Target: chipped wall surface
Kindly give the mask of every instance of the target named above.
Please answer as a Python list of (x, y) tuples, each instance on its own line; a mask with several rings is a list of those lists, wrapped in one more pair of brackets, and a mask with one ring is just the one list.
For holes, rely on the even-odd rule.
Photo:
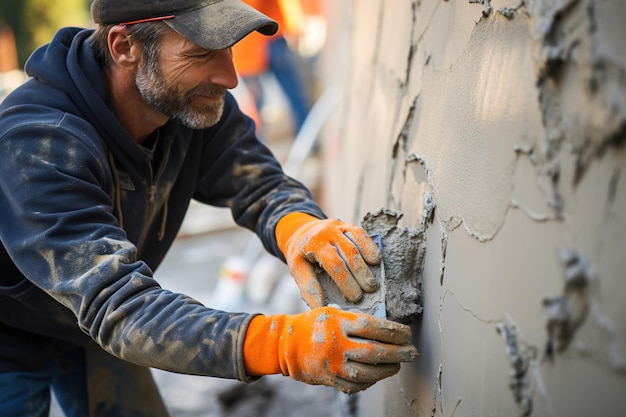
[[(400, 374), (359, 394), (359, 416), (617, 416), (626, 413), (626, 133), (626, 2), (619, 0), (344, 0), (329, 3), (331, 45), (324, 58), (327, 79), (344, 97), (328, 126), (324, 141), (326, 209), (330, 215), (357, 223), (382, 208), (402, 213), (399, 227), (424, 228), (426, 251), (421, 279), (421, 316), (412, 329), (420, 355), (414, 364), (404, 365)], [(431, 203), (435, 212), (424, 209)]]

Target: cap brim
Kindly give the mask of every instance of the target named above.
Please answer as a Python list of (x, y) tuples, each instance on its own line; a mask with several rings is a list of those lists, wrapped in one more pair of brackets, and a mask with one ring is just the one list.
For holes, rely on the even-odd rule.
[(265, 35), (274, 35), (278, 29), (278, 23), (239, 0), (222, 0), (196, 10), (176, 15), (174, 18), (164, 20), (171, 28), (190, 41), (208, 50), (215, 50), (226, 49), (239, 41), (253, 31), (257, 31)]

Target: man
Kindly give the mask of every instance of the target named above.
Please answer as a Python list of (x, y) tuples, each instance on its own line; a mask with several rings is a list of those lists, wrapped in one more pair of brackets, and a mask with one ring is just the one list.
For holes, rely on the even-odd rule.
[[(253, 30), (269, 35), (278, 29), (272, 20), (236, 0), (206, 1), (194, 0), (150, 1), (94, 0), (91, 11), (98, 30), (61, 29), (50, 44), (35, 51), (25, 67), (32, 78), (0, 105), (0, 229), (2, 273), (0, 277), (0, 416), (47, 416), (51, 388), (67, 416), (167, 416), (147, 368), (252, 381), (262, 375), (280, 373), (307, 383), (329, 385), (351, 394), (397, 372), (401, 362), (415, 359), (409, 327), (325, 306), (322, 290), (315, 277), (316, 264), (326, 269), (349, 300), (358, 300), (364, 291), (376, 291), (377, 284), (367, 265), (380, 262), (380, 252), (361, 228), (326, 218), (303, 185), (284, 175), (271, 153), (254, 137), (254, 124), (241, 113), (227, 89), (237, 86), (230, 47)], [(215, 311), (184, 295), (162, 289), (152, 276), (175, 238), (191, 198), (204, 203), (229, 207), (237, 223), (256, 232), (269, 252), (287, 261), (304, 299), (313, 310), (297, 315), (264, 316)]]

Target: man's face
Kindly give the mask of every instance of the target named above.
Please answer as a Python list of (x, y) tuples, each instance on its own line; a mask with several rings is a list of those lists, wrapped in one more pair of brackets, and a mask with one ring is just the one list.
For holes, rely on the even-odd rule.
[(224, 103), (224, 96), (228, 88), (235, 88), (237, 80), (232, 64), (232, 56), (230, 50), (218, 51), (207, 51), (193, 44), (174, 32), (164, 35), (159, 52), (144, 54), (142, 62), (136, 73), (135, 82), (140, 93), (146, 101), (159, 112), (182, 123), (190, 128), (201, 129), (215, 125), (221, 119)]

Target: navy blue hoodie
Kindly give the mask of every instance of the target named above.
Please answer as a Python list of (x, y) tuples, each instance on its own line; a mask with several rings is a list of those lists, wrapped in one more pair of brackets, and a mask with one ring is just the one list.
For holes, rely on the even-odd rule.
[(207, 204), (230, 207), (236, 223), (257, 233), (268, 251), (281, 258), (274, 236), (275, 224), (287, 212), (302, 211), (321, 218), (325, 217), (303, 185), (285, 175), (268, 149), (255, 136), (253, 122), (241, 112), (232, 96), (227, 93), (223, 117), (215, 127), (194, 131), (172, 120), (155, 132), (159, 139), (153, 154), (135, 143), (117, 119), (108, 99), (102, 71), (94, 57), (90, 40), (93, 31), (67, 27), (59, 31), (51, 43), (35, 51), (25, 66), (31, 79), (7, 97), (0, 107), (0, 267), (0, 372), (33, 365), (62, 345), (85, 345), (94, 341), (113, 355), (136, 364), (184, 373), (246, 379), (242, 356), (243, 340), (251, 315), (212, 310), (189, 297), (162, 289), (152, 276), (175, 239), (191, 198)]

